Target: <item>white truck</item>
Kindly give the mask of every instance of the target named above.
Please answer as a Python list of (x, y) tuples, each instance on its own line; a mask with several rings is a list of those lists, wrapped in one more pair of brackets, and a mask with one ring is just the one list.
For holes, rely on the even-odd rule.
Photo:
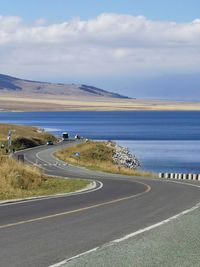
[(64, 141), (69, 140), (69, 134), (67, 132), (63, 132), (62, 135), (62, 140)]

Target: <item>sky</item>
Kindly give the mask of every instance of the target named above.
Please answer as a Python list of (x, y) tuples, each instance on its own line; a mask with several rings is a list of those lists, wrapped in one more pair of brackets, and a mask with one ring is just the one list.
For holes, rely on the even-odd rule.
[(180, 100), (200, 100), (200, 12), (200, 0), (170, 0), (166, 1), (156, 0), (44, 0), (0, 0), (0, 73), (11, 75), (28, 79), (57, 82), (90, 84), (104, 89), (114, 91), (126, 95), (139, 98), (173, 99)]

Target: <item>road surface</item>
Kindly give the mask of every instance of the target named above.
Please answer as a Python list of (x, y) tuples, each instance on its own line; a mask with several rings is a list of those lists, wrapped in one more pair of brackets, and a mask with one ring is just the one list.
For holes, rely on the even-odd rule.
[(91, 171), (81, 168), (71, 166), (67, 166), (52, 156), (53, 152), (71, 144), (72, 143), (62, 143), (55, 146), (48, 146), (39, 147), (29, 150), (23, 152), (26, 160), (30, 164), (38, 164), (48, 174), (66, 177), (89, 179), (97, 181), (98, 190), (70, 196), (67, 196), (0, 205), (0, 266), (13, 267), (37, 266), (38, 267), (48, 266), (89, 250), (102, 245), (110, 241), (161, 221), (195, 205), (200, 199), (199, 192), (199, 188), (194, 187), (187, 184), (148, 178), (131, 177)]

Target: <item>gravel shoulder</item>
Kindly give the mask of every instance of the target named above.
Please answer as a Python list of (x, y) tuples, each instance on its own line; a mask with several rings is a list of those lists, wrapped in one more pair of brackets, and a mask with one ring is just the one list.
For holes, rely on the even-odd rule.
[(200, 267), (200, 255), (199, 251), (200, 243), (200, 208), (197, 209), (166, 224), (127, 240), (113, 245), (101, 248), (88, 254), (72, 260), (65, 264), (61, 265), (67, 267), (82, 267), (87, 266), (104, 267), (102, 266), (111, 267), (113, 266), (118, 267), (155, 267), (159, 266), (166, 267)]

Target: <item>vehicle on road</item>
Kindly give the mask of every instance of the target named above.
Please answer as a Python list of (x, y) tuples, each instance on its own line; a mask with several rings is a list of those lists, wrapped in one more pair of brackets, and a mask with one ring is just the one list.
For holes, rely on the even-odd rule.
[(53, 141), (51, 140), (49, 140), (49, 142), (48, 140), (46, 144), (49, 145), (53, 145)]
[(81, 136), (77, 134), (75, 135), (75, 139), (81, 139)]
[(63, 132), (62, 135), (62, 140), (64, 141), (69, 140), (69, 134), (67, 132)]

